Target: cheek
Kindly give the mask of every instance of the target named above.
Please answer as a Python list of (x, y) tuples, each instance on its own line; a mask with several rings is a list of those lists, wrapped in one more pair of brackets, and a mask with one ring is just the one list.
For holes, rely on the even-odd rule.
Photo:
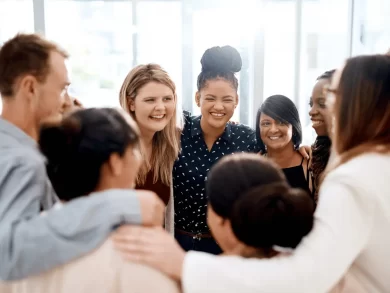
[(214, 103), (206, 101), (205, 101), (201, 99), (200, 102), (200, 108), (202, 115), (204, 115), (210, 112), (211, 108), (212, 108)]
[(207, 211), (207, 223), (210, 228), (214, 233), (217, 229), (216, 228), (216, 215), (214, 211), (212, 209), (210, 205), (211, 204), (208, 204)]
[(263, 141), (267, 138), (266, 137), (267, 129), (265, 128), (260, 128), (260, 136)]
[(325, 108), (327, 109), (321, 109), (320, 108), (319, 113), (322, 117), (326, 117), (329, 116), (330, 112), (329, 114), (329, 109)]
[(225, 110), (227, 115), (231, 117), (232, 116), (233, 116), (235, 108), (235, 104), (233, 103), (228, 103), (230, 104), (225, 104)]
[(170, 102), (172, 103), (168, 103), (166, 106), (166, 110), (167, 114), (169, 117), (170, 119), (173, 115), (176, 107), (175, 102)]
[(288, 127), (282, 128), (282, 132), (285, 133), (285, 134), (289, 141), (290, 139), (291, 141), (293, 134), (293, 129), (290, 125), (290, 127), (286, 128)]
[(134, 113), (137, 121), (138, 123), (148, 119), (149, 115), (151, 112), (152, 111), (148, 108), (151, 108), (148, 104), (144, 103), (136, 103), (135, 105), (135, 109)]

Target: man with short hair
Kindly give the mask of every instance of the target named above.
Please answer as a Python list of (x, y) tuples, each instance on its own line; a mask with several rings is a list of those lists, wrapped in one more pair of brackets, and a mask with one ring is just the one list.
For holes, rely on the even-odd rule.
[[(19, 34), (3, 44), (0, 50), (0, 93), (2, 97), (3, 107), (0, 119), (0, 280), (12, 280), (43, 272), (87, 254), (105, 241), (114, 228), (124, 223), (154, 225), (162, 224), (164, 206), (156, 195), (150, 192), (137, 192), (129, 190), (117, 190), (100, 195), (78, 199), (64, 205), (59, 209), (50, 209), (58, 200), (47, 177), (44, 159), (37, 147), (40, 126), (43, 122), (59, 120), (71, 101), (66, 90), (70, 83), (65, 61), (68, 56), (66, 52), (53, 43), (35, 34)], [(45, 216), (39, 216), (42, 210), (46, 211)]]

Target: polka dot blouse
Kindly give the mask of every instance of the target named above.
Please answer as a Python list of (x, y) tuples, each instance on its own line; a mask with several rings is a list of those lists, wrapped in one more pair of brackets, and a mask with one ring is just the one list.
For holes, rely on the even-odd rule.
[(209, 151), (203, 137), (202, 131), (200, 125), (201, 116), (191, 116), (185, 111), (185, 125), (181, 137), (181, 152), (173, 167), (173, 182), (175, 205), (175, 228), (195, 234), (200, 233), (209, 233), (209, 229), (207, 225), (207, 200), (205, 192), (205, 184), (209, 170), (215, 163), (225, 155), (241, 152), (259, 152), (256, 142), (256, 138), (255, 131), (249, 127), (244, 125), (228, 123), (223, 134), (217, 140)]

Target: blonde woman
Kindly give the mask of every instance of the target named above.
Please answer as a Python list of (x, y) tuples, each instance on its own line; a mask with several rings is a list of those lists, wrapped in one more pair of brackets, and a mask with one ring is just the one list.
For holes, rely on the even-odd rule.
[(177, 114), (182, 112), (177, 110), (177, 103), (176, 86), (166, 71), (157, 64), (148, 64), (146, 65), (140, 65), (131, 70), (124, 80), (120, 92), (120, 101), (121, 107), (125, 110), (137, 121), (141, 134), (141, 151), (143, 158), (143, 162), (136, 180), (136, 189), (141, 189), (150, 190), (156, 193), (163, 201), (166, 205), (165, 226), (166, 230), (173, 234), (174, 228), (174, 211), (172, 181), (172, 168), (180, 149), (180, 134), (181, 120)]

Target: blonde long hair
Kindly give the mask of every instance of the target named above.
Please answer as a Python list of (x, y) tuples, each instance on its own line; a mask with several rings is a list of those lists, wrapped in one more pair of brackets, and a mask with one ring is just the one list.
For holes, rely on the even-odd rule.
[(156, 132), (153, 138), (152, 147), (152, 153), (150, 159), (146, 156), (145, 150), (141, 145), (141, 152), (144, 160), (137, 177), (136, 184), (141, 185), (145, 183), (147, 173), (153, 169), (154, 176), (153, 181), (155, 182), (160, 179), (166, 185), (171, 185), (171, 177), (173, 165), (180, 151), (180, 130), (182, 126), (182, 121), (178, 112), (176, 88), (175, 84), (166, 71), (160, 66), (156, 64), (147, 64), (145, 65), (138, 65), (129, 72), (124, 81), (120, 90), (119, 98), (121, 107), (131, 115), (136, 121), (135, 113), (130, 109), (131, 102), (135, 99), (140, 88), (151, 82), (156, 82), (165, 85), (171, 89), (174, 95), (175, 103), (174, 115), (165, 128), (161, 131)]

